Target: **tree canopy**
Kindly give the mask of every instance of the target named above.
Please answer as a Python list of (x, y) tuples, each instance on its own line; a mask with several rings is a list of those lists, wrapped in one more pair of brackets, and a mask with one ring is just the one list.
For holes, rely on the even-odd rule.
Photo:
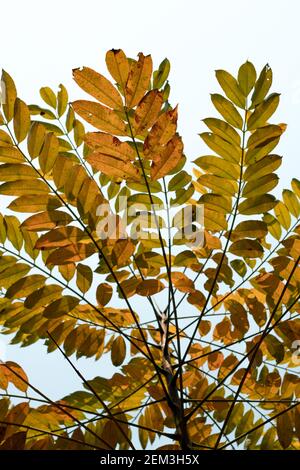
[[(10, 361), (0, 363), (0, 450), (9, 449), (197, 449), (299, 449), (300, 427), (299, 397), (300, 285), (300, 182), (295, 178), (281, 196), (274, 192), (279, 180), (276, 174), (283, 158), (274, 152), (287, 125), (272, 122), (281, 95), (271, 91), (272, 71), (268, 64), (258, 73), (249, 60), (239, 67), (236, 78), (225, 70), (216, 70), (219, 92), (210, 95), (215, 115), (202, 121), (200, 137), (207, 148), (206, 154), (190, 160), (185, 154), (183, 141), (177, 129), (179, 108), (172, 103), (169, 81), (170, 63), (165, 58), (155, 70), (151, 56), (140, 53), (136, 59), (127, 57), (122, 50), (111, 50), (106, 53), (107, 76), (87, 67), (72, 70), (80, 99), (70, 102), (66, 87), (61, 84), (57, 93), (47, 86), (40, 89), (42, 104), (26, 104), (18, 95), (14, 81), (5, 70), (2, 75), (2, 107), (0, 117), (0, 195), (4, 208), (0, 216), (0, 323), (3, 334), (13, 335), (12, 343), (24, 348), (42, 340), (48, 353), (58, 349), (66, 364), (81, 378), (82, 388), (56, 401), (35, 386), (20, 365)], [(75, 361), (82, 357), (98, 361), (94, 378), (82, 377)], [(110, 360), (111, 378), (105, 375)]]

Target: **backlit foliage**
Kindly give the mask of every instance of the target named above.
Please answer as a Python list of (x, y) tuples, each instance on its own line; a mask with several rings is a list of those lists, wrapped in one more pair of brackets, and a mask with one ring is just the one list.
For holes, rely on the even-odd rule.
[[(298, 400), (300, 395), (298, 342), (300, 338), (300, 267), (300, 182), (295, 178), (279, 199), (274, 196), (281, 159), (275, 149), (287, 126), (272, 122), (281, 97), (272, 91), (272, 70), (267, 64), (259, 74), (249, 61), (240, 67), (236, 78), (224, 70), (215, 71), (220, 91), (211, 95), (215, 116), (203, 120), (207, 129), (199, 135), (207, 147), (205, 154), (187, 163), (182, 139), (177, 130), (178, 108), (172, 104), (168, 79), (170, 64), (166, 58), (154, 72), (151, 56), (140, 53), (137, 59), (127, 58), (123, 50), (111, 50), (106, 54), (107, 77), (87, 67), (72, 71), (80, 99), (70, 102), (66, 88), (61, 84), (57, 94), (47, 86), (39, 90), (43, 105), (27, 105), (19, 97), (13, 80), (7, 72), (2, 72), (3, 104), (0, 119), (0, 191), (3, 210), (0, 219), (0, 322), (3, 334), (13, 334), (12, 343), (25, 347), (42, 340), (49, 353), (59, 348), (66, 367), (72, 367), (82, 380), (83, 388), (53, 403), (44, 391), (37, 390), (20, 366), (12, 362), (0, 363), (0, 449), (131, 449), (137, 448), (192, 449), (299, 449), (300, 419)], [(186, 228), (180, 216), (185, 207), (204, 208), (203, 243), (191, 245), (184, 229), (198, 230), (196, 223)], [(76, 359), (83, 357), (100, 360), (94, 372), (111, 370), (111, 377), (84, 378), (76, 368)], [(100, 235), (107, 229), (105, 216), (97, 211), (106, 204), (111, 208), (108, 217), (117, 220), (117, 231), (106, 238)], [(152, 238), (137, 229), (150, 220)], [(125, 208), (133, 209), (125, 225), (121, 216)]]

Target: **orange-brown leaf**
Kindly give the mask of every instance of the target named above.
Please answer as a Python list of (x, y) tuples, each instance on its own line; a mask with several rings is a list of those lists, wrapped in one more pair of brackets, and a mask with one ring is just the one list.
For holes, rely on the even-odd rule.
[(108, 80), (102, 75), (87, 66), (82, 68), (78, 68), (73, 70), (73, 77), (77, 84), (86, 92), (92, 96), (105, 105), (114, 109), (122, 109), (123, 106), (122, 99), (119, 93), (109, 80)]
[(128, 78), (125, 89), (126, 106), (129, 108), (132, 108), (138, 104), (148, 90), (152, 73), (152, 59), (150, 55), (146, 56), (139, 52), (139, 57), (138, 61), (133, 61), (131, 64)]
[(150, 174), (152, 179), (156, 180), (165, 176), (171, 172), (178, 164), (183, 156), (183, 144), (181, 139), (179, 136), (175, 135), (161, 151), (158, 155), (156, 155), (151, 167), (151, 172)]
[(154, 124), (162, 107), (163, 99), (162, 93), (157, 90), (151, 90), (144, 96), (138, 105), (135, 112), (134, 117), (132, 124), (134, 135), (141, 135)]
[(112, 110), (98, 103), (90, 101), (84, 100), (79, 100), (72, 103), (75, 112), (80, 115), (83, 119), (98, 129), (106, 132), (121, 136), (127, 135), (126, 126), (124, 121)]

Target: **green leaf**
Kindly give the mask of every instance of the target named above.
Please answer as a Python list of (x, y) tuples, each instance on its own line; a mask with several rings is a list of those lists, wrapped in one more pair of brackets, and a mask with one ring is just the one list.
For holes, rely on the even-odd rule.
[(82, 293), (86, 293), (90, 288), (92, 283), (93, 278), (93, 274), (92, 269), (88, 266), (81, 263), (80, 262), (77, 266), (77, 272), (76, 283), (78, 288), (79, 288)]
[(111, 348), (111, 359), (114, 366), (117, 367), (121, 365), (124, 361), (126, 356), (126, 344), (123, 337), (122, 336), (118, 336), (113, 342)]
[(216, 77), (219, 83), (226, 95), (228, 99), (238, 106), (243, 109), (245, 108), (245, 98), (240, 88), (238, 83), (234, 77), (229, 73), (223, 70), (216, 70)]
[(262, 256), (264, 251), (263, 250), (262, 246), (256, 240), (244, 239), (243, 240), (239, 240), (231, 244), (229, 251), (237, 256), (239, 256), (245, 258), (255, 258), (260, 257)]
[(283, 190), (283, 199), (286, 206), (290, 212), (293, 216), (298, 218), (300, 214), (300, 205), (299, 201), (297, 197), (292, 191), (288, 190), (284, 189), (286, 190)]
[(171, 66), (169, 61), (166, 57), (161, 63), (157, 71), (154, 71), (153, 76), (153, 88), (159, 89), (163, 86), (167, 79), (169, 75)]
[(227, 179), (236, 181), (239, 177), (239, 166), (225, 161), (221, 158), (214, 156), (203, 156), (198, 158), (194, 162), (195, 164), (204, 170), (211, 172), (213, 174)]
[(226, 122), (220, 119), (214, 118), (205, 118), (207, 119), (203, 119), (203, 121), (210, 130), (228, 142), (236, 146), (240, 146), (241, 142), (241, 138), (237, 131), (230, 125)]
[(250, 220), (248, 221), (244, 221), (239, 223), (234, 230), (234, 235), (235, 239), (237, 237), (241, 239), (248, 238), (263, 238), (267, 235), (268, 231), (267, 225), (265, 222), (257, 220)]
[(212, 102), (217, 110), (222, 116), (225, 120), (229, 124), (241, 130), (243, 127), (243, 120), (241, 116), (233, 104), (221, 95), (219, 94), (212, 94), (211, 97)]
[(243, 93), (245, 97), (247, 97), (254, 86), (256, 81), (256, 72), (255, 68), (251, 62), (247, 61), (239, 68), (238, 75), (238, 82), (239, 86)]
[(25, 297), (38, 289), (43, 286), (46, 280), (45, 276), (37, 274), (34, 274), (20, 279), (14, 283), (8, 288), (6, 293), (6, 297), (12, 299)]
[(258, 104), (263, 101), (269, 90), (272, 84), (272, 71), (269, 65), (267, 64), (262, 70), (258, 79), (255, 85), (254, 91), (251, 99), (252, 103), (252, 107), (256, 106)]
[(241, 148), (228, 142), (222, 138), (215, 134), (207, 132), (200, 134), (200, 136), (209, 147), (211, 149), (226, 160), (235, 163), (239, 163), (242, 153)]
[(279, 181), (279, 180), (278, 176), (273, 173), (271, 173), (260, 178), (253, 180), (249, 182), (245, 185), (242, 193), (242, 197), (247, 197), (258, 196), (262, 194), (265, 194), (269, 192), (276, 187)]
[(277, 433), (279, 441), (283, 449), (287, 449), (290, 445), (292, 441), (293, 437), (293, 424), (291, 420), (290, 416), (288, 412), (286, 412), (277, 417)]
[(58, 318), (62, 316), (67, 315), (79, 304), (80, 299), (70, 295), (66, 295), (50, 303), (45, 309), (43, 313), (44, 316), (51, 319)]
[(280, 95), (275, 93), (273, 93), (260, 104), (256, 107), (254, 111), (250, 116), (247, 122), (247, 129), (252, 130), (262, 126), (266, 124), (269, 118), (273, 115), (277, 108), (279, 103)]
[(42, 87), (40, 90), (40, 95), (44, 102), (53, 108), (56, 109), (56, 96), (52, 89), (49, 87)]
[(280, 167), (282, 159), (282, 157), (275, 155), (267, 155), (259, 161), (248, 166), (245, 171), (244, 176), (244, 180), (248, 181), (252, 181), (262, 177), (271, 173)]
[(291, 217), (289, 211), (283, 202), (279, 201), (274, 209), (274, 211), (275, 215), (282, 226), (287, 230), (288, 230), (291, 224)]
[(268, 194), (255, 197), (251, 197), (240, 203), (238, 208), (240, 213), (246, 215), (251, 215), (264, 213), (269, 211), (276, 206), (277, 202), (274, 196)]

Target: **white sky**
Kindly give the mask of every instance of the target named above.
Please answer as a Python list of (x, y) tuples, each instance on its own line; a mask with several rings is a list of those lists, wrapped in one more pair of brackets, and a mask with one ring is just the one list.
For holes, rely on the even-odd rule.
[[(290, 178), (299, 175), (299, 148), (298, 139), (300, 127), (300, 55), (298, 51), (300, 42), (300, 2), (296, 0), (225, 0), (202, 1), (198, 0), (154, 0), (147, 2), (139, 0), (83, 1), (52, 0), (48, 2), (37, 0), (9, 0), (1, 3), (1, 41), (0, 66), (7, 70), (15, 79), (20, 97), (28, 103), (38, 102), (39, 88), (46, 85), (56, 88), (61, 82), (70, 90), (71, 98), (80, 97), (80, 91), (72, 83), (72, 69), (79, 66), (86, 65), (105, 72), (104, 58), (107, 50), (113, 48), (121, 48), (130, 56), (135, 56), (138, 52), (151, 53), (156, 67), (163, 58), (168, 57), (172, 65), (170, 83), (172, 88), (171, 102), (180, 104), (180, 128), (184, 138), (188, 158), (193, 159), (207, 151), (196, 134), (204, 130), (201, 119), (215, 114), (208, 93), (219, 91), (213, 70), (223, 68), (235, 73), (240, 64), (250, 59), (259, 70), (268, 62), (273, 69), (274, 75), (273, 91), (282, 92), (282, 101), (276, 116), (279, 122), (288, 122), (288, 128), (279, 149), (284, 158), (280, 175), (282, 179), (281, 187), (288, 187)], [(18, 361), (29, 371), (34, 383), (48, 390), (53, 398), (73, 389), (75, 381), (72, 371), (67, 370), (67, 365), (58, 359), (58, 354), (51, 354), (47, 359), (41, 346), (37, 345), (19, 352), (17, 347), (8, 347), (6, 352), (7, 358)], [(90, 376), (100, 374), (92, 360), (87, 370)], [(59, 373), (59, 388), (56, 382)]]

